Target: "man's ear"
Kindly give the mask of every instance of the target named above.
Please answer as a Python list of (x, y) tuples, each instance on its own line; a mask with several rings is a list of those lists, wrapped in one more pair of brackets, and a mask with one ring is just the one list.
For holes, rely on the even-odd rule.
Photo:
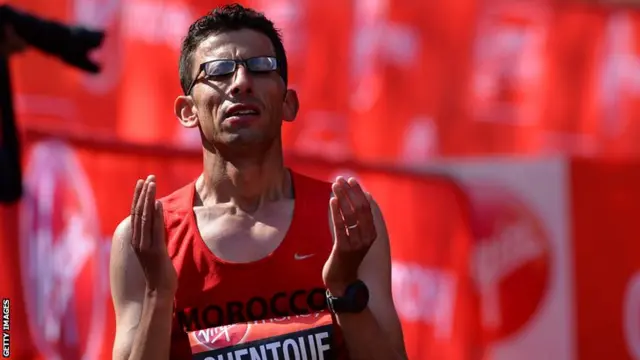
[(299, 110), (299, 102), (297, 94), (295, 90), (288, 89), (285, 95), (283, 107), (283, 120), (289, 122), (294, 121), (296, 117)]
[(177, 118), (182, 125), (187, 128), (195, 128), (198, 124), (198, 118), (196, 110), (195, 104), (191, 96), (186, 96), (182, 95), (177, 97), (174, 103), (174, 113)]

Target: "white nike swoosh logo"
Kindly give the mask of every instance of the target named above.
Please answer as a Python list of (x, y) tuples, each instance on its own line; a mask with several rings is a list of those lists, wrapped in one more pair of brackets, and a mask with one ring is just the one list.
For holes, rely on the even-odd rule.
[(295, 255), (294, 253), (294, 259), (297, 260), (303, 260), (311, 257), (315, 255), (315, 254), (300, 255), (296, 253)]

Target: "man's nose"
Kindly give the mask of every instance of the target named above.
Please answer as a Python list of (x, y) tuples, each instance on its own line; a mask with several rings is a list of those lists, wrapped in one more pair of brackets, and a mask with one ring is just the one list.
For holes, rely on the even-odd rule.
[(252, 93), (252, 78), (250, 73), (244, 65), (239, 64), (233, 76), (233, 81), (231, 85), (231, 94), (235, 95), (239, 94), (248, 93)]

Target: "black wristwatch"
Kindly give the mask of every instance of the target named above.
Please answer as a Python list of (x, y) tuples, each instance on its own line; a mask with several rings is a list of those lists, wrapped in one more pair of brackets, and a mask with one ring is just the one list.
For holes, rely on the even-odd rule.
[(367, 307), (369, 299), (369, 291), (365, 283), (358, 279), (357, 281), (349, 285), (346, 289), (343, 296), (339, 297), (335, 297), (327, 290), (326, 298), (329, 310), (334, 313), (360, 313)]

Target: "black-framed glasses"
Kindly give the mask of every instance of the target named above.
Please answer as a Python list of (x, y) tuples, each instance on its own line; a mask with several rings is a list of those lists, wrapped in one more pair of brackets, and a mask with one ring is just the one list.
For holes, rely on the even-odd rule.
[(208, 61), (200, 64), (199, 68), (186, 93), (188, 96), (195, 85), (200, 73), (204, 71), (206, 77), (216, 77), (228, 75), (235, 72), (239, 64), (244, 65), (247, 70), (254, 73), (264, 73), (278, 70), (278, 62), (275, 57), (267, 56), (260, 56), (244, 60), (226, 59), (221, 59)]

